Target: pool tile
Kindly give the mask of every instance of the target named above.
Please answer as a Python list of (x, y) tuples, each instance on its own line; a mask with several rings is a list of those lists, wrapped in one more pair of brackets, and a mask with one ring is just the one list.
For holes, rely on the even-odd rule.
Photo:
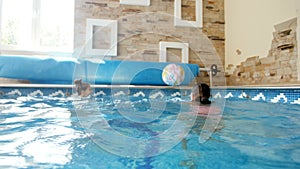
[[(254, 88), (240, 89), (236, 88), (224, 89), (219, 89), (215, 88), (211, 90), (212, 99), (250, 99), (254, 101), (259, 101), (277, 103), (300, 104), (300, 88), (290, 88), (270, 89), (262, 88), (264, 89)], [(181, 98), (181, 100), (185, 100), (189, 101), (190, 97), (190, 89), (167, 89), (151, 88), (147, 89), (139, 88), (93, 88), (94, 93), (93, 97), (119, 96), (123, 96), (128, 95), (137, 98), (143, 98), (160, 99), (165, 97), (172, 98)], [(36, 87), (32, 88), (26, 87), (0, 87), (0, 97), (4, 95), (13, 96), (13, 97), (24, 96), (41, 97), (45, 96), (56, 97), (66, 97), (72, 95), (74, 88), (40, 88)]]

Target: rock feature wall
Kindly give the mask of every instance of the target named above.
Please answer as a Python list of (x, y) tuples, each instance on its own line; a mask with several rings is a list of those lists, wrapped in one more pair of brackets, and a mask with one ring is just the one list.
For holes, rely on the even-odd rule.
[(273, 38), (270, 50), (269, 51), (268, 56), (261, 58), (258, 56), (253, 56), (248, 58), (238, 66), (229, 65), (226, 69), (226, 73), (227, 85), (271, 85), (294, 84), (300, 84), (298, 77), (299, 69), (297, 65), (298, 60), (297, 41), (297, 17), (274, 26), (275, 28), (275, 32), (273, 32)]
[[(202, 28), (174, 26), (174, 8), (175, 0), (150, 0), (150, 6), (141, 6), (120, 4), (120, 0), (75, 0), (75, 45), (76, 53), (83, 57), (96, 59), (102, 56), (86, 56), (82, 50), (86, 43), (86, 19), (101, 19), (118, 20), (118, 49), (117, 56), (108, 59), (146, 61), (159, 61), (159, 42), (163, 41), (168, 42), (183, 42), (189, 44), (189, 63), (194, 63), (198, 64), (202, 67), (209, 67), (213, 64), (217, 64), (222, 71), (219, 75), (221, 78), (214, 78), (214, 84), (224, 85), (224, 69), (225, 41), (224, 0), (202, 0), (203, 26)], [(181, 0), (181, 5), (182, 19), (192, 21), (196, 20), (196, 0)], [(181, 61), (180, 51), (170, 48), (167, 52), (169, 57), (168, 61)], [(200, 81), (208, 82), (208, 76), (204, 73), (197, 79)]]

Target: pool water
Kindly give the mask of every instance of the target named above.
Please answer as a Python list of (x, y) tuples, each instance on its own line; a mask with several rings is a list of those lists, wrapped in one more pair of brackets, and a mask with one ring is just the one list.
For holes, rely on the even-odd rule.
[[(208, 140), (199, 143), (199, 137), (203, 127), (209, 119), (204, 116), (194, 116), (185, 112), (191, 111), (191, 106), (176, 100), (167, 100), (167, 102), (151, 102), (146, 99), (118, 104), (110, 98), (103, 98), (79, 100), (73, 98), (37, 97), (18, 97), (14, 98), (0, 98), (0, 168), (103, 168), (124, 169), (128, 168), (149, 169), (153, 168), (164, 169), (188, 168), (193, 169), (197, 168), (206, 169), (251, 169), (300, 168), (300, 105), (278, 104), (251, 101), (247, 99), (239, 100), (227, 100), (221, 118), (218, 117), (218, 125)], [(126, 115), (126, 110), (135, 112), (135, 116)], [(142, 138), (138, 145), (131, 142)], [(164, 110), (152, 108), (159, 105)], [(121, 134), (117, 136), (111, 135), (116, 132)], [(106, 140), (108, 136), (112, 140)], [(159, 137), (166, 133), (166, 136)]]

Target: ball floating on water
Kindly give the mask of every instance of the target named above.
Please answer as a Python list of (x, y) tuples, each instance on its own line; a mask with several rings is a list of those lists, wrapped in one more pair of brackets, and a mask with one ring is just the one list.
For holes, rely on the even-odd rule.
[(185, 74), (184, 70), (180, 65), (172, 64), (168, 64), (163, 70), (162, 74), (162, 78), (165, 84), (172, 86), (179, 85), (184, 81)]

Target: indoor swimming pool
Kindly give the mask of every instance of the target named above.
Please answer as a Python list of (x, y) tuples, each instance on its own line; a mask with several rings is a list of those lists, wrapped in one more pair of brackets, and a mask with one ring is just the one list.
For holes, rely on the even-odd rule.
[[(70, 95), (72, 88), (47, 88), (29, 87), (25, 88), (11, 87), (2, 87), (0, 97), (0, 168), (78, 168), (151, 169), (199, 168), (216, 169), (242, 168), (247, 169), (259, 168), (263, 169), (300, 168), (300, 118), (299, 89), (284, 89), (280, 90), (258, 89), (217, 89), (212, 91), (214, 103), (210, 106), (222, 110), (214, 115), (193, 114), (194, 105), (189, 104), (189, 95), (187, 89), (178, 90), (172, 89), (157, 90), (133, 89), (127, 90), (95, 89), (93, 98), (81, 99)], [(203, 140), (206, 132), (208, 137)]]

